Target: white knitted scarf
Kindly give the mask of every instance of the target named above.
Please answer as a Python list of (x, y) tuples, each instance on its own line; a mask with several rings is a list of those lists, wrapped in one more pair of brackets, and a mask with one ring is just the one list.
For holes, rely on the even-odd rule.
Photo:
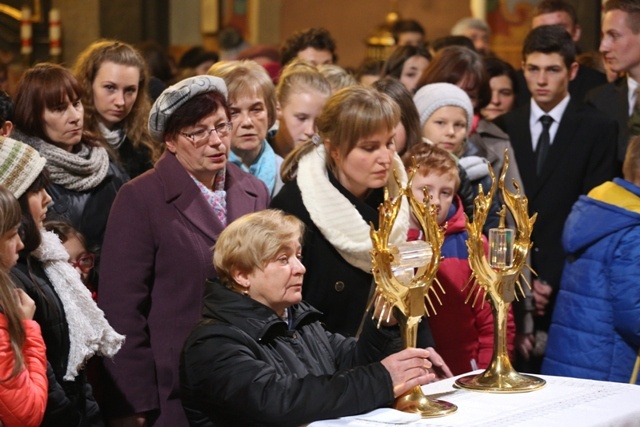
[[(320, 145), (300, 159), (297, 172), (297, 183), (300, 189), (303, 203), (310, 215), (312, 221), (346, 261), (350, 264), (366, 272), (371, 273), (372, 264), (370, 252), (372, 248), (369, 225), (349, 200), (329, 181), (325, 158), (326, 154), (324, 146)], [(390, 237), (390, 243), (398, 243), (406, 241), (409, 224), (409, 208), (407, 200), (403, 201)], [(394, 155), (393, 166), (401, 181), (402, 185), (406, 185), (407, 177), (403, 164), (398, 156)], [(399, 191), (392, 173), (387, 184), (391, 198), (398, 197)]]
[(91, 147), (81, 142), (79, 152), (71, 153), (64, 150), (39, 138), (27, 135), (17, 130), (12, 133), (12, 137), (25, 143), (36, 149), (47, 161), (46, 167), (49, 171), (52, 182), (70, 190), (79, 191), (85, 191), (94, 188), (102, 182), (107, 174), (109, 166), (109, 155), (104, 147)]
[(110, 326), (103, 313), (92, 299), (90, 292), (82, 282), (79, 273), (68, 263), (69, 255), (55, 233), (44, 230), (41, 232), (42, 243), (32, 254), (41, 261), (45, 272), (62, 303), (68, 326), (70, 338), (70, 347), (66, 372), (64, 376), (64, 380), (72, 381), (85, 364), (93, 355), (97, 354), (108, 357), (113, 357), (123, 344), (125, 337), (119, 334)]

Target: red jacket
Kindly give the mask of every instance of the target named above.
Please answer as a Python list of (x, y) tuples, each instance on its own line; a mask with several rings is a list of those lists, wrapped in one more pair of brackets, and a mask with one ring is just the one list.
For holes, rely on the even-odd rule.
[(0, 419), (5, 427), (17, 426), (22, 427), (39, 426), (43, 418), (47, 402), (48, 390), (46, 349), (38, 323), (32, 320), (23, 321), (26, 335), (23, 351), (25, 366), (17, 375), (10, 377), (14, 367), (15, 357), (9, 338), (7, 317), (0, 313)]
[[(473, 308), (472, 305), (475, 294), (467, 304), (465, 303), (471, 284), (465, 288), (472, 272), (468, 262), (468, 250), (466, 245), (467, 235), (464, 214), (460, 198), (456, 195), (451, 211), (455, 205), (455, 213), (449, 214), (442, 251), (443, 260), (440, 265), (437, 278), (446, 292), (443, 296), (438, 288), (437, 291), (443, 306), (435, 305), (437, 315), (431, 315), (428, 319), (437, 350), (455, 376), (472, 370), (471, 359), (475, 360), (478, 368), (486, 368), (490, 363), (493, 351), (494, 334), (493, 317), (489, 303), (483, 300), (483, 292), (478, 298)], [(511, 310), (508, 317), (508, 351), (512, 354), (515, 335), (515, 324)], [(418, 230), (409, 229), (408, 240), (416, 240), (423, 237)]]

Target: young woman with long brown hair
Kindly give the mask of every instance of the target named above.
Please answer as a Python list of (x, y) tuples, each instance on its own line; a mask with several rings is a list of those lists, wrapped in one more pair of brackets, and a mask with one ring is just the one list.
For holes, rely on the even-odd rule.
[(133, 178), (151, 168), (162, 152), (161, 146), (152, 139), (148, 131), (147, 123), (150, 107), (147, 88), (149, 77), (143, 57), (135, 48), (128, 44), (115, 40), (101, 40), (93, 43), (80, 54), (73, 68), (73, 72), (83, 90), (82, 101), (84, 108), (85, 128), (103, 140), (117, 155), (118, 160), (129, 176)]

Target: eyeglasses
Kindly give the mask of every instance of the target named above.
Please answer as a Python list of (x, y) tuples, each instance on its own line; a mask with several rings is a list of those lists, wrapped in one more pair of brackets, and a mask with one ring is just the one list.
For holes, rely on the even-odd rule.
[(87, 273), (91, 271), (95, 264), (95, 255), (91, 253), (85, 253), (80, 255), (76, 261), (69, 261), (72, 267), (79, 268), (82, 273)]
[(202, 129), (198, 130), (188, 133), (180, 132), (180, 134), (186, 137), (192, 141), (196, 145), (202, 144), (207, 142), (210, 138), (212, 133), (215, 131), (220, 139), (221, 138), (228, 136), (233, 127), (232, 122), (228, 122), (217, 125), (210, 129)]

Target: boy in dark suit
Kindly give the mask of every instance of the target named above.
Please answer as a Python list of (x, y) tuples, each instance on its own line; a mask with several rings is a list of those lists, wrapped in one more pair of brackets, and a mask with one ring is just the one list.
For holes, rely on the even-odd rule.
[(569, 82), (577, 73), (578, 65), (575, 61), (575, 45), (568, 32), (560, 26), (542, 26), (532, 30), (525, 39), (523, 50), (523, 71), (532, 97), (530, 103), (521, 106), (504, 116), (501, 123), (511, 140), (529, 204), (530, 214), (539, 213), (532, 234), (531, 266), (539, 276), (533, 280), (533, 313), (536, 330), (541, 332), (534, 335), (534, 331), (521, 329), (516, 343), (520, 355), (531, 364), (522, 366), (529, 371), (538, 372), (543, 352), (555, 294), (561, 276), (564, 259), (561, 238), (564, 222), (578, 197), (598, 185), (613, 178), (616, 170), (615, 160), (617, 131), (615, 123), (603, 114), (571, 98), (568, 91)]
[[(569, 34), (577, 47), (581, 37), (581, 28), (578, 22), (578, 15), (573, 5), (567, 1), (561, 0), (542, 0), (535, 7), (531, 24), (532, 29), (545, 25), (561, 25)], [(571, 81), (569, 85), (569, 92), (574, 99), (582, 102), (589, 91), (594, 88), (603, 85), (607, 83), (606, 75), (603, 73), (587, 66), (579, 65), (576, 76)], [(520, 106), (529, 102), (531, 95), (529, 91), (522, 70), (517, 71), (517, 92), (516, 105)]]

